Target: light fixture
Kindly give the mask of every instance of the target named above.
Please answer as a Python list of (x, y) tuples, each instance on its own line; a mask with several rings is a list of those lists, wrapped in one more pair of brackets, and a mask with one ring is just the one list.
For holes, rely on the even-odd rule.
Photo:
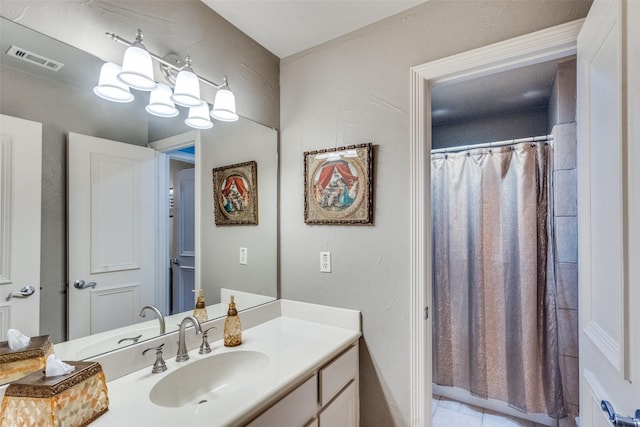
[(191, 67), (191, 60), (189, 56), (186, 56), (185, 65), (180, 71), (177, 76), (173, 96), (170, 98), (177, 104), (186, 107), (196, 107), (202, 104), (203, 102), (200, 98), (200, 91), (198, 78), (193, 71)]
[(209, 106), (206, 102), (202, 102), (199, 106), (191, 107), (189, 110), (188, 118), (185, 120), (185, 124), (191, 127), (198, 129), (208, 129), (214, 126), (210, 120), (209, 115)]
[(216, 94), (212, 111), (211, 112), (211, 116), (215, 119), (226, 122), (230, 122), (237, 121), (239, 117), (236, 113), (235, 102), (235, 96), (229, 89), (226, 76), (225, 75), (223, 85)]
[(125, 52), (123, 61), (122, 70), (118, 75), (119, 79), (126, 84), (135, 89), (146, 91), (154, 90), (157, 86), (153, 76), (153, 66), (151, 56), (142, 42), (142, 32), (138, 29), (135, 41)]
[(128, 86), (120, 81), (117, 77), (117, 74), (121, 71), (121, 67), (112, 63), (104, 63), (101, 68), (98, 85), (93, 88), (95, 94), (104, 99), (114, 102), (125, 103), (133, 101), (134, 97), (130, 92)]
[(161, 83), (158, 83), (158, 87), (150, 93), (150, 99), (149, 104), (145, 107), (146, 111), (153, 115), (160, 117), (175, 117), (180, 113), (171, 99), (171, 88), (165, 84)]
[[(161, 57), (147, 50), (142, 41), (142, 31), (138, 30), (135, 41), (130, 42), (113, 33), (105, 33), (113, 40), (128, 46), (124, 56), (122, 68), (115, 64), (105, 64), (101, 72), (99, 85), (93, 90), (96, 94), (106, 99), (117, 102), (128, 102), (134, 99), (129, 88), (147, 91), (151, 91), (149, 102), (145, 109), (151, 114), (161, 117), (174, 117), (180, 114), (175, 104), (190, 108), (185, 124), (198, 129), (207, 129), (213, 126), (210, 117), (220, 121), (231, 122), (236, 121), (239, 117), (236, 112), (235, 97), (229, 88), (226, 75), (222, 84), (215, 83), (194, 73), (191, 64), (191, 58), (187, 56), (184, 63), (173, 53)], [(213, 110), (209, 111), (210, 106), (207, 101), (200, 98), (200, 81), (218, 90), (215, 97)], [(172, 94), (171, 87), (163, 83), (155, 83), (152, 60), (157, 61), (167, 81), (171, 84), (175, 81), (175, 88)]]

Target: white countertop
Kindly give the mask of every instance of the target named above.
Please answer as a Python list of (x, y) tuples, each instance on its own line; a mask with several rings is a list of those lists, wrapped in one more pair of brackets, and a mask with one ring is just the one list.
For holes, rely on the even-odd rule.
[[(361, 334), (359, 330), (335, 326), (329, 326), (319, 322), (282, 315), (243, 331), (243, 345), (233, 348), (225, 348), (220, 340), (211, 343), (212, 352), (206, 355), (199, 355), (197, 347), (189, 352), (190, 360), (182, 363), (175, 362), (175, 354), (164, 354), (168, 370), (160, 374), (151, 374), (153, 358), (149, 358), (149, 366), (108, 383), (109, 411), (92, 423), (92, 426), (234, 426), (248, 422), (294, 386), (299, 383), (358, 340)], [(176, 408), (158, 406), (149, 399), (149, 391), (160, 380), (181, 367), (207, 357), (222, 353), (249, 350), (262, 352), (269, 357), (269, 363), (263, 371), (234, 391), (229, 391), (202, 404), (195, 403)], [(194, 334), (192, 329), (187, 334)]]

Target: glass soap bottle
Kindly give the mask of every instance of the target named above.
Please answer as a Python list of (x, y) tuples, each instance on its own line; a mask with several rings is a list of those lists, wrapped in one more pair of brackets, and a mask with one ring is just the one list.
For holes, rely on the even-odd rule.
[(196, 291), (198, 294), (194, 310), (193, 315), (200, 323), (204, 322), (208, 320), (208, 315), (204, 298), (204, 292), (202, 288), (201, 288)]
[(224, 336), (224, 346), (229, 347), (234, 347), (240, 345), (242, 342), (242, 330), (240, 321), (234, 300), (233, 294), (230, 298), (229, 308), (227, 316), (225, 320), (223, 338)]

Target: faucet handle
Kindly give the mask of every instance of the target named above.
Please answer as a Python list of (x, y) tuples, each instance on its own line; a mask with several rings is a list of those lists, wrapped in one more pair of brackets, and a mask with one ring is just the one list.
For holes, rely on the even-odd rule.
[(213, 326), (203, 331), (202, 336), (202, 343), (199, 350), (199, 354), (207, 354), (211, 352), (212, 351), (208, 342), (208, 331), (212, 329), (217, 329)]
[(152, 371), (154, 374), (163, 372), (167, 370), (167, 367), (163, 359), (162, 354), (162, 350), (164, 343), (159, 346), (145, 349), (142, 353), (144, 356), (148, 351), (152, 350), (156, 350), (156, 359), (153, 366)]

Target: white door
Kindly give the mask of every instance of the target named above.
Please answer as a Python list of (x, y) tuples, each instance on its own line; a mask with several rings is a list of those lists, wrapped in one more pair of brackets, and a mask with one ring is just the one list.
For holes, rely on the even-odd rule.
[(70, 133), (68, 145), (68, 338), (72, 339), (128, 325), (141, 320), (138, 315), (142, 306), (155, 303), (155, 266), (157, 242), (157, 200), (155, 151), (148, 148), (78, 134)]
[(174, 178), (174, 211), (173, 234), (173, 252), (175, 256), (172, 267), (172, 276), (173, 280), (172, 291), (172, 313), (180, 313), (194, 308), (195, 258), (195, 168), (179, 170)]
[(5, 341), (7, 329), (14, 328), (29, 336), (37, 336), (39, 331), (40, 268), (42, 149), (42, 124), (0, 114), (0, 341)]
[(640, 37), (637, 26), (640, 21), (640, 1), (603, 1), (595, 0), (578, 38), (578, 159), (579, 211), (580, 355), (581, 425), (588, 427), (611, 426), (610, 422), (601, 408), (601, 400), (608, 400), (617, 412), (630, 417), (640, 406), (640, 179), (640, 155), (639, 64)]

